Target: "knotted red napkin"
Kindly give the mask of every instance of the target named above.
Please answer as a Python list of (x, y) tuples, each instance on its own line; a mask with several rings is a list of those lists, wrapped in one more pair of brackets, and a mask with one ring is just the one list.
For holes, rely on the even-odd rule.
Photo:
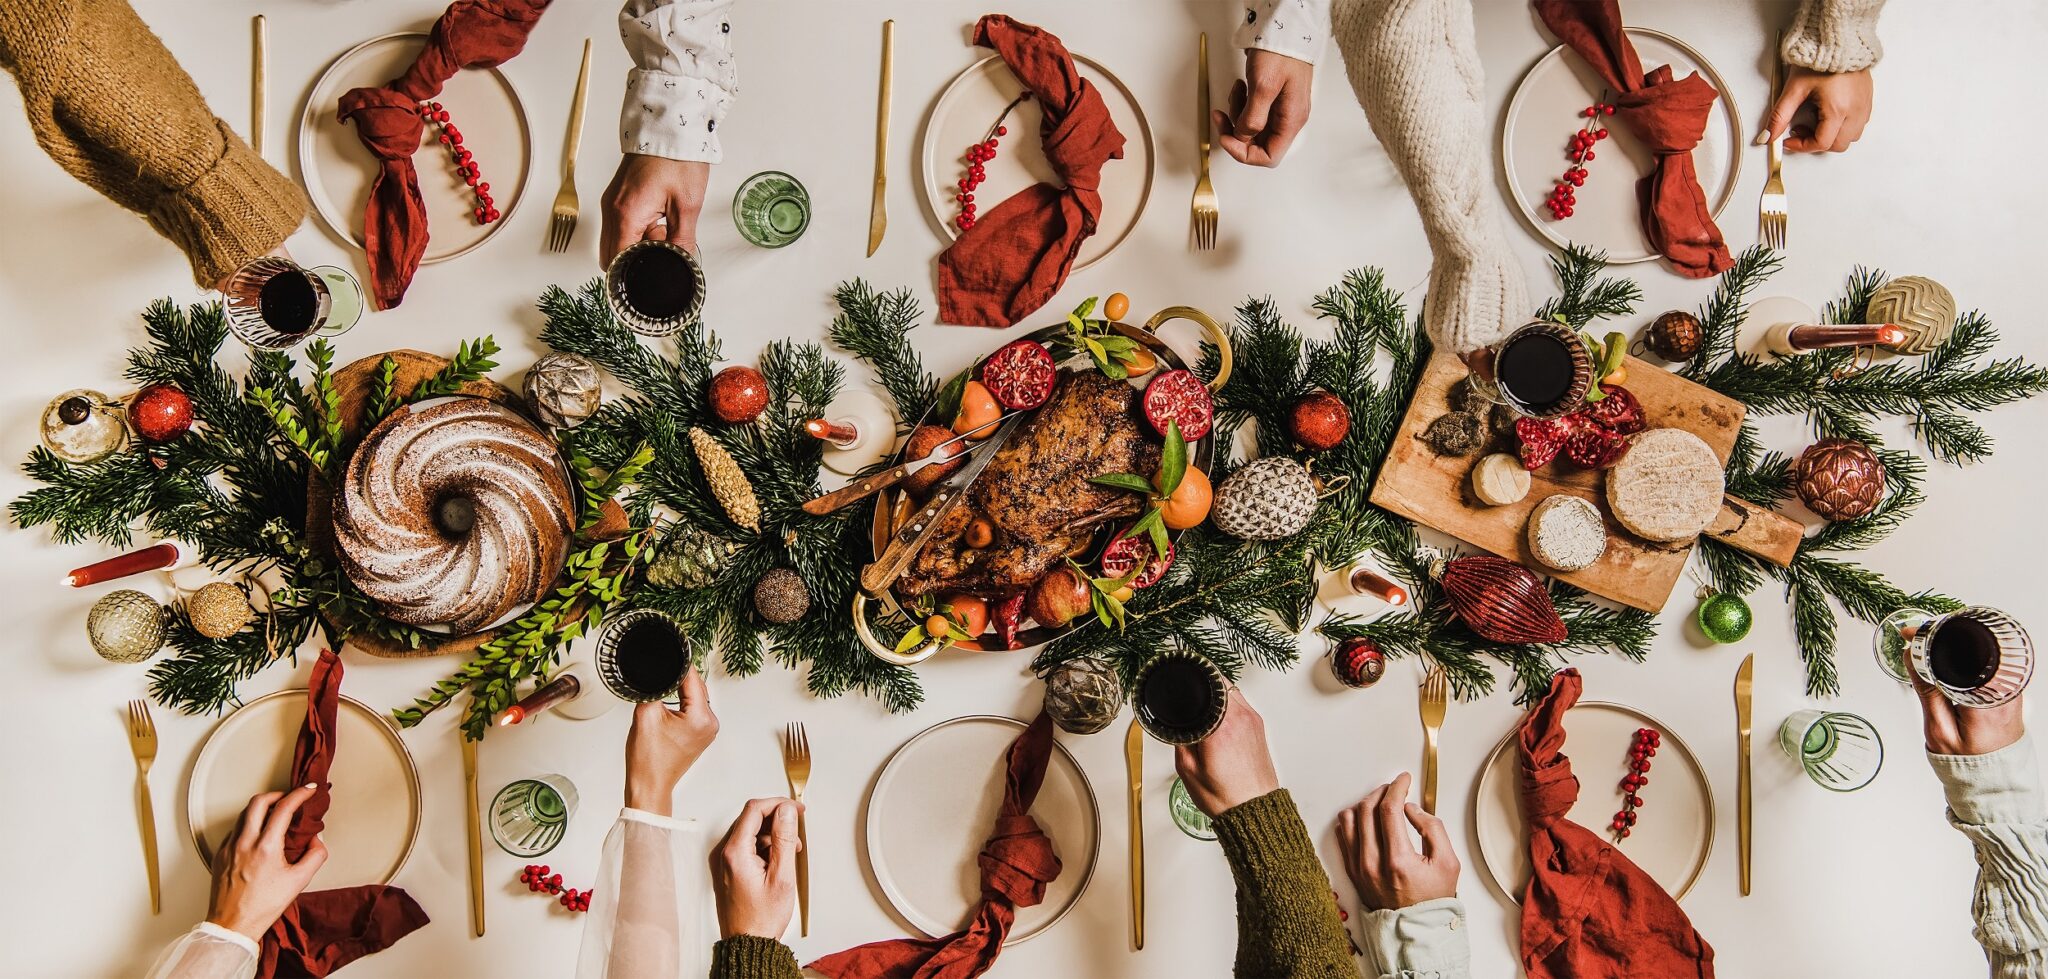
[(352, 88), (340, 98), (338, 119), (354, 122), (359, 139), (380, 164), (365, 209), (364, 231), (372, 296), (378, 309), (388, 309), (401, 303), (429, 240), (427, 217), (411, 157), (420, 147), (424, 127), (417, 105), (439, 93), (444, 83), (462, 68), (491, 68), (517, 55), (550, 0), (455, 0), (435, 22), (423, 50), (403, 73), (383, 87)]
[(1095, 87), (1080, 76), (1069, 53), (1055, 35), (1000, 15), (984, 15), (976, 25), (974, 43), (993, 48), (1039, 104), (1042, 111), (1041, 137), (1045, 157), (1065, 187), (1042, 182), (1013, 195), (982, 215), (939, 257), (937, 294), (941, 322), (1008, 328), (1044, 305), (1061, 287), (1083, 242), (1095, 232), (1101, 208), (1100, 169), (1107, 160), (1123, 158), (1124, 140)]
[(981, 870), (982, 900), (966, 930), (938, 939), (897, 939), (871, 943), (820, 958), (806, 967), (837, 979), (968, 979), (984, 974), (994, 963), (1015, 917), (1015, 908), (1033, 906), (1043, 901), (1046, 885), (1057, 878), (1062, 868), (1051, 842), (1028, 812), (1042, 784), (1053, 741), (1050, 716), (1041, 713), (1006, 751), (1006, 790), (991, 833), (977, 859)]
[(1734, 264), (1699, 182), (1691, 154), (1704, 132), (1717, 91), (1696, 73), (1675, 80), (1668, 64), (1644, 74), (1635, 48), (1625, 34), (1617, 0), (1532, 0), (1535, 10), (1549, 30), (1585, 60), (1617, 92), (1615, 116), (1656, 159), (1655, 169), (1637, 184), (1643, 230), (1651, 243), (1684, 277), (1701, 278), (1720, 273)]
[(1527, 824), (1532, 874), (1521, 900), (1521, 955), (1528, 979), (1712, 979), (1713, 952), (1675, 901), (1646, 873), (1599, 836), (1566, 818), (1578, 796), (1580, 786), (1562, 749), (1565, 741), (1564, 715), (1579, 699), (1583, 683), (1575, 668), (1554, 674), (1548, 691), (1526, 716), (1518, 735), (1522, 807)]
[[(423, 909), (401, 889), (384, 885), (368, 885), (301, 894), (263, 937), (257, 972), (258, 979), (286, 976), (323, 977), (361, 957), (385, 949), (429, 921)], [(296, 862), (323, 828), (330, 801), (328, 775), (335, 748), (337, 704), (343, 668), (334, 651), (324, 649), (310, 676), (306, 719), (294, 750), (291, 785), (319, 784), (319, 790), (300, 807), (287, 831), (284, 846), (286, 858)]]

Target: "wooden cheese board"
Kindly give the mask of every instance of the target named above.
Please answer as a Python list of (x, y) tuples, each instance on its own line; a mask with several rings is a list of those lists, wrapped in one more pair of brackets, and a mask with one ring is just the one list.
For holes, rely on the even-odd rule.
[[(1487, 507), (1471, 493), (1468, 474), (1482, 456), (1439, 456), (1417, 437), (1433, 420), (1450, 411), (1446, 394), (1468, 373), (1464, 364), (1440, 351), (1425, 370), (1373, 487), (1371, 502), (1413, 521), (1625, 605), (1652, 612), (1661, 611), (1683, 572), (1692, 543), (1662, 544), (1635, 537), (1616, 523), (1607, 509), (1602, 472), (1581, 469), (1561, 459), (1533, 473), (1531, 491), (1518, 503)], [(1746, 414), (1742, 404), (1664, 369), (1631, 357), (1627, 362), (1627, 387), (1643, 405), (1648, 426), (1681, 428), (1699, 436), (1725, 465)], [(1544, 499), (1560, 493), (1591, 500), (1606, 519), (1610, 543), (1598, 562), (1578, 572), (1555, 572), (1536, 561), (1527, 545), (1526, 526), (1530, 511)], [(1705, 534), (1780, 565), (1790, 564), (1805, 531), (1802, 525), (1769, 509), (1729, 496)]]

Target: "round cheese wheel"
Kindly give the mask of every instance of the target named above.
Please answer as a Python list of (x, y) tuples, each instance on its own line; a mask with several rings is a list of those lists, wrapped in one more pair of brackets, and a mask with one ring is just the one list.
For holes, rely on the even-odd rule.
[(1723, 467), (1711, 448), (1695, 434), (1678, 429), (1658, 428), (1635, 435), (1628, 451), (1607, 474), (1606, 489), (1610, 509), (1617, 521), (1634, 534), (1657, 542), (1678, 542), (1694, 538), (1711, 524), (1721, 505), (1724, 491)]
[(1548, 567), (1561, 571), (1576, 571), (1592, 566), (1603, 555), (1607, 545), (1606, 523), (1593, 503), (1578, 497), (1559, 494), (1543, 499), (1531, 513), (1527, 527), (1528, 544), (1535, 558)]

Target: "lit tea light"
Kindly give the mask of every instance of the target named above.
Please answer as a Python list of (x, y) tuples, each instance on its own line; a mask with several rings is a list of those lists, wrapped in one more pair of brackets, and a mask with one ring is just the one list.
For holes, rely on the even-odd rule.
[(168, 569), (178, 564), (181, 558), (181, 550), (175, 543), (164, 542), (107, 559), (70, 571), (62, 582), (71, 587), (84, 587), (152, 571)]
[(1361, 565), (1354, 565), (1348, 574), (1347, 585), (1353, 593), (1371, 596), (1391, 606), (1402, 606), (1408, 603), (1409, 596), (1405, 589), (1397, 583)]
[(1888, 349), (1903, 344), (1907, 336), (1905, 329), (1895, 324), (1843, 324), (1833, 325), (1784, 323), (1774, 327), (1766, 334), (1765, 345), (1770, 351), (1781, 356), (1792, 356), (1829, 348), (1877, 346)]
[(839, 421), (818, 418), (809, 420), (804, 423), (805, 430), (812, 436), (842, 449), (854, 447), (860, 440), (860, 430), (852, 420)]
[(502, 727), (516, 725), (531, 717), (549, 709), (576, 699), (581, 696), (581, 683), (575, 675), (561, 675), (550, 682), (538, 687), (525, 698), (496, 715), (493, 720), (494, 725)]

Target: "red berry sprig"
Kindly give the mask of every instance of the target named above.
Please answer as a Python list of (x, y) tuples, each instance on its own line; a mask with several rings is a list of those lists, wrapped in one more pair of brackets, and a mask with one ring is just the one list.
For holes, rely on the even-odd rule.
[(490, 183), (481, 180), (480, 169), (471, 152), (464, 146), (461, 131), (450, 123), (450, 115), (440, 102), (429, 102), (420, 105), (417, 110), (424, 123), (441, 127), (438, 141), (449, 149), (456, 166), (456, 172), (473, 191), (477, 202), (472, 214), (478, 224), (487, 224), (497, 221), (501, 216), (490, 193)]
[(986, 180), (985, 163), (997, 157), (1000, 138), (1009, 134), (1005, 122), (1009, 114), (1018, 106), (1032, 97), (1028, 91), (1011, 102), (981, 140), (968, 148), (964, 158), (967, 173), (956, 182), (956, 201), (960, 206), (960, 212), (954, 222), (963, 233), (975, 225), (977, 211), (973, 191)]
[(1615, 105), (1599, 102), (1582, 110), (1581, 116), (1588, 120), (1571, 138), (1566, 153), (1570, 165), (1555, 184), (1546, 204), (1554, 220), (1562, 220), (1573, 215), (1575, 204), (1575, 189), (1583, 184), (1588, 174), (1585, 164), (1595, 158), (1595, 145), (1610, 136), (1610, 131), (1603, 122), (1604, 117), (1611, 116), (1617, 111)]
[(1622, 779), (1619, 785), (1624, 794), (1623, 808), (1616, 814), (1609, 826), (1617, 843), (1629, 836), (1638, 818), (1636, 810), (1644, 804), (1638, 792), (1648, 783), (1647, 774), (1651, 768), (1651, 761), (1661, 743), (1661, 734), (1654, 729), (1642, 728), (1635, 733), (1629, 753), (1628, 773)]
[(561, 874), (552, 874), (548, 865), (529, 864), (519, 874), (519, 881), (527, 886), (531, 892), (544, 892), (559, 896), (559, 904), (573, 912), (587, 912), (589, 908), (591, 891), (563, 887)]

